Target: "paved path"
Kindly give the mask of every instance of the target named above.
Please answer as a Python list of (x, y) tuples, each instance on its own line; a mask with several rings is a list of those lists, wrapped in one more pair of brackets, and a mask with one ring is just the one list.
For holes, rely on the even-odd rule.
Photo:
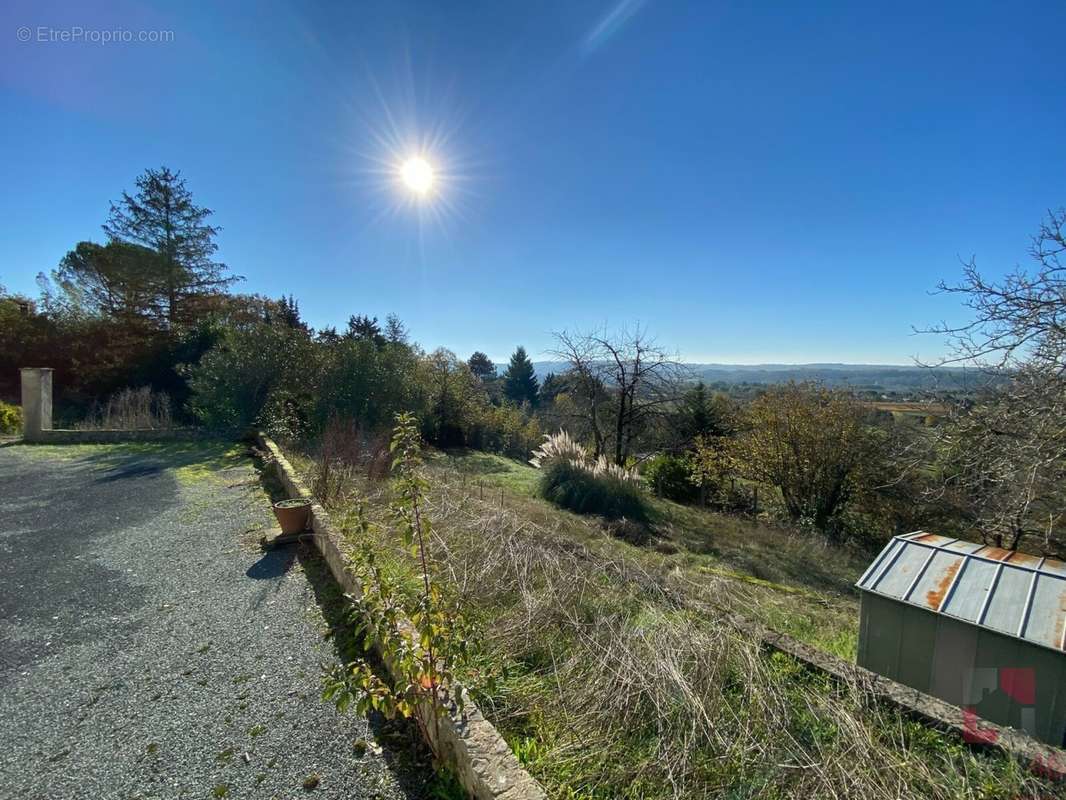
[(321, 637), (326, 626), (314, 591), (325, 592), (314, 560), (297, 559), (292, 549), (263, 555), (254, 544), (273, 521), (250, 461), (236, 449), (200, 444), (38, 447), (0, 447), (0, 756), (0, 797), (5, 798), (354, 798), (424, 798), (427, 769), (413, 763), (402, 736), (395, 752), (377, 744), (365, 718), (340, 714), (319, 698), (321, 665), (337, 661), (332, 645)]

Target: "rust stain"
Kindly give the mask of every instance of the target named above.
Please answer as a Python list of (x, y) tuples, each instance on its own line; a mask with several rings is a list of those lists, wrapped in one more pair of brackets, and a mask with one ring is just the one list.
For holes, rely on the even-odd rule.
[(1044, 564), (1044, 568), (1053, 572), (1066, 572), (1066, 563), (1055, 559), (1048, 558)]
[(1040, 558), (1024, 553), (1015, 550), (1010, 557), (1010, 563), (1015, 564), (1030, 565), (1035, 566), (1040, 563)]
[(978, 553), (983, 557), (990, 559), (1004, 562), (1010, 559), (1013, 551), (991, 546), (989, 546)]
[(936, 534), (930, 533), (924, 533), (910, 540), (911, 541), (916, 542), (920, 542), (940, 539), (941, 537)]
[(926, 593), (926, 601), (928, 606), (934, 610), (939, 610), (945, 595), (952, 581), (962, 565), (962, 558), (956, 560), (944, 570), (943, 574), (938, 581), (936, 587)]
[(1059, 595), (1059, 607), (1056, 621), (1054, 637), (1052, 644), (1054, 646), (1060, 646), (1063, 651), (1066, 652), (1066, 620), (1066, 589)]

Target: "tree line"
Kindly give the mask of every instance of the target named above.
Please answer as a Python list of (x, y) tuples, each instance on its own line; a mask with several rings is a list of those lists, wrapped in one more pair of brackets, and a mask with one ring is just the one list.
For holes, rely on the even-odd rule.
[(923, 526), (1008, 547), (1062, 555), (1066, 472), (1066, 284), (1062, 278), (1066, 212), (1051, 213), (1033, 243), (1034, 272), (1016, 271), (1001, 282), (988, 281), (969, 263), (962, 284), (940, 287), (963, 298), (975, 317), (966, 327), (935, 330), (954, 342), (953, 361), (982, 367), (990, 377), (986, 391), (956, 401), (941, 424), (929, 428), (899, 424), (846, 391), (803, 383), (759, 388), (740, 401), (698, 383), (683, 363), (642, 327), (556, 331), (551, 352), (561, 369), (539, 381), (528, 353), (519, 345), (502, 371), (482, 350), (464, 359), (445, 348), (426, 351), (411, 339), (401, 318), (351, 314), (344, 329), (309, 327), (293, 295), (276, 299), (234, 291), (241, 279), (215, 258), (219, 228), (211, 223), (213, 211), (197, 204), (180, 173), (164, 167), (146, 170), (110, 207), (101, 242), (78, 242), (40, 282), (36, 299), (0, 291), (0, 398), (17, 399), (19, 366), (40, 365), (56, 368), (60, 418), (84, 413), (89, 403), (125, 388), (146, 386), (168, 395), (183, 420), (230, 432), (261, 425), (278, 436), (312, 443), (333, 421), (345, 419), (368, 433), (386, 429), (397, 412), (414, 412), (426, 440), (441, 447), (468, 446), (526, 459), (547, 433), (565, 430), (594, 460), (641, 472), (647, 487), (674, 500), (750, 512), (759, 486), (763, 509), (839, 543), (882, 537)]

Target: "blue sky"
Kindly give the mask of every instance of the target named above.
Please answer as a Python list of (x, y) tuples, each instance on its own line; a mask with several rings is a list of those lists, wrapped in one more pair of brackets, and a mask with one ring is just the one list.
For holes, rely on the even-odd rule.
[[(938, 279), (959, 276), (959, 258), (973, 255), (991, 275), (1025, 262), (1028, 243), (1046, 209), (1066, 204), (1065, 2), (781, 3), (651, 0), (433, 2), (157, 4), (121, 0), (92, 9), (88, 4), (8, 1), (0, 12), (0, 220), (0, 284), (31, 293), (37, 271), (49, 271), (78, 240), (99, 239), (109, 203), (147, 166), (181, 168), (198, 201), (216, 210), (221, 258), (246, 279), (242, 291), (295, 295), (312, 325), (343, 324), (350, 313), (400, 314), (424, 347), (448, 346), (464, 357), (478, 348), (501, 360), (520, 342), (536, 356), (550, 346), (552, 329), (642, 322), (689, 361), (905, 363), (940, 352), (938, 339), (912, 336), (912, 326), (965, 318), (955, 298), (929, 296)], [(396, 160), (420, 150), (440, 169), (439, 193), (431, 203), (413, 206), (396, 183)], [(173, 31), (170, 42), (39, 41), (79, 26), (83, 30)]]

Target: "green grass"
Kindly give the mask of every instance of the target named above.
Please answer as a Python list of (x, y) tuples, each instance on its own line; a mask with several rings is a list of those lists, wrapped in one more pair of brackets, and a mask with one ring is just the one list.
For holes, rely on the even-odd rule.
[(532, 497), (536, 495), (539, 476), (539, 471), (528, 464), (498, 455), (465, 449), (444, 452), (436, 451), (426, 454), (429, 467), (443, 467), (456, 471), (475, 488), (480, 484), (503, 489), (521, 495)]
[(181, 483), (193, 483), (214, 478), (224, 470), (242, 465), (247, 447), (230, 441), (208, 439), (206, 440), (166, 442), (134, 442), (91, 444), (17, 444), (21, 455), (53, 461), (81, 462), (100, 470), (108, 470), (135, 459), (148, 459), (161, 462), (164, 467), (173, 471), (175, 478)]

